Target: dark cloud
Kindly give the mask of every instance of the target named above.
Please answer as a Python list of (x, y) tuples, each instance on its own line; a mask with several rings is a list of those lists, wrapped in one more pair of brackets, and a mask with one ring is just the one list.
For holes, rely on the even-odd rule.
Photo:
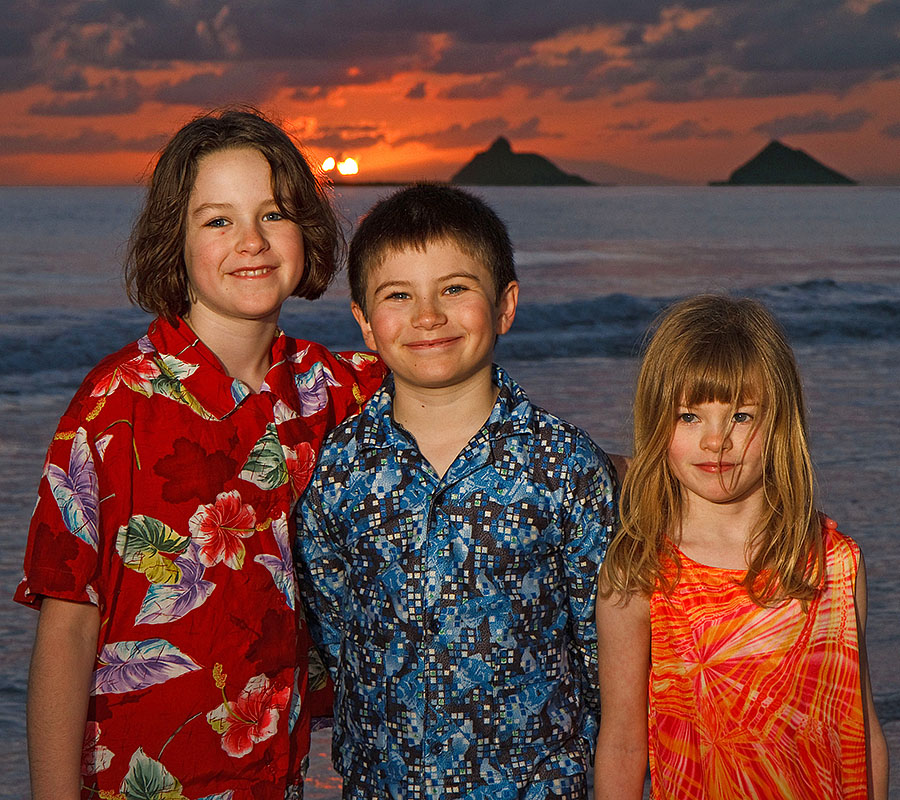
[(126, 139), (107, 132), (83, 128), (77, 134), (59, 138), (42, 135), (16, 136), (0, 136), (0, 151), (7, 155), (30, 154), (62, 154), (103, 153), (129, 151), (134, 152), (154, 152), (160, 149), (169, 138), (167, 134), (154, 135), (142, 138)]
[(789, 115), (777, 118), (757, 125), (753, 130), (765, 134), (771, 138), (781, 138), (788, 135), (803, 134), (840, 132), (856, 132), (869, 120), (873, 117), (873, 114), (863, 109), (855, 109), (843, 113), (831, 114), (823, 110), (816, 110), (805, 114)]
[(408, 91), (405, 95), (405, 99), (420, 100), (426, 98), (426, 86), (425, 82), (419, 82)]
[[(148, 94), (134, 78), (128, 78), (124, 80), (113, 79), (100, 86), (85, 93), (58, 95), (53, 100), (34, 104), (29, 109), (31, 113), (40, 116), (77, 116), (120, 115), (136, 112)], [(83, 88), (82, 81), (74, 81), (70, 86), (77, 87), (74, 91)]]
[(686, 120), (665, 130), (652, 133), (647, 138), (652, 141), (675, 141), (695, 139), (725, 139), (730, 138), (734, 135), (733, 131), (724, 128), (708, 129), (696, 120)]
[[(240, 99), (261, 102), (278, 86), (297, 99), (319, 99), (340, 86), (373, 84), (403, 71), (468, 76), (439, 95), (445, 99), (487, 99), (516, 88), (535, 98), (549, 91), (572, 103), (639, 88), (648, 99), (666, 102), (716, 98), (767, 97), (817, 91), (840, 94), (865, 83), (900, 74), (900, 1), (882, 0), (869, 7), (844, 0), (632, 0), (620, 3), (571, 0), (562, 5), (528, 0), (511, 5), (481, 0), (444, 0), (428, 4), (415, 0), (333, 0), (308, 4), (291, 0), (248, 0), (226, 4), (195, 0), (0, 0), (4, 23), (0, 36), (0, 92), (43, 83), (59, 94), (34, 109), (39, 114), (123, 113), (144, 100), (207, 106)], [(615, 49), (583, 47), (553, 54), (538, 45), (565, 31), (588, 30), (596, 26), (610, 26)], [(145, 87), (156, 71), (159, 85), (155, 91), (123, 93), (115, 83), (97, 77), (98, 67), (120, 74), (140, 70)], [(196, 75), (175, 83), (169, 76), (176, 65), (190, 65)], [(412, 89), (410, 100), (424, 93), (424, 87)]]
[(358, 125), (354, 126), (326, 127), (319, 128), (314, 134), (300, 136), (303, 145), (319, 148), (339, 153), (349, 150), (366, 148), (385, 141), (385, 136), (377, 127), (370, 125)]
[(438, 149), (450, 149), (464, 147), (479, 147), (501, 135), (511, 139), (555, 138), (559, 135), (540, 131), (540, 119), (533, 117), (516, 126), (512, 126), (504, 117), (483, 119), (466, 126), (456, 123), (442, 130), (403, 137), (391, 142), (395, 147), (412, 142), (427, 144)]

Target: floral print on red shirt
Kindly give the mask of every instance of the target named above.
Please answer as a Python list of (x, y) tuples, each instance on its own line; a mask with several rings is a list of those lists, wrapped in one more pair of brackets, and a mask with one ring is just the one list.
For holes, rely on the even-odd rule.
[(333, 354), (316, 344), (279, 335), (273, 340), (271, 367), (259, 394), (227, 376), (215, 356), (182, 321), (174, 325), (158, 318), (143, 338), (104, 360), (88, 375), (62, 418), (48, 454), (26, 550), (25, 573), (15, 600), (37, 607), (44, 596), (97, 605), (101, 621), (82, 758), (83, 797), (281, 799), (301, 782), (301, 763), (309, 748), (309, 720), (315, 690), (325, 687), (322, 665), (310, 664), (311, 646), (300, 610), (292, 563), (293, 505), (309, 480), (324, 433), (362, 406), (383, 378), (383, 365), (370, 354)]

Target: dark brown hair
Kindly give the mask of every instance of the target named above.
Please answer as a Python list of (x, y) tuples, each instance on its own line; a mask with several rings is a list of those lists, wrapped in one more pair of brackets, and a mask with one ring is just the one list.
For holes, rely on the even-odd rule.
[(134, 224), (125, 261), (125, 280), (128, 299), (148, 311), (172, 320), (187, 313), (189, 306), (187, 273), (184, 258), (185, 226), (188, 202), (202, 157), (221, 150), (247, 148), (255, 150), (265, 157), (271, 169), (273, 195), (279, 211), (301, 229), (305, 251), (303, 276), (292, 295), (313, 300), (320, 296), (334, 277), (343, 245), (341, 229), (332, 208), (325, 183), (315, 174), (298, 146), (284, 130), (251, 107), (219, 109), (199, 116), (181, 128), (163, 148), (152, 174), (144, 205)]
[(366, 284), (369, 273), (391, 253), (409, 249), (423, 250), (430, 244), (442, 242), (453, 244), (469, 257), (483, 264), (491, 274), (497, 299), (508, 285), (516, 279), (513, 250), (506, 227), (494, 211), (481, 199), (459, 188), (435, 183), (418, 183), (400, 190), (376, 203), (362, 219), (349, 247), (348, 275), (352, 300), (366, 313)]

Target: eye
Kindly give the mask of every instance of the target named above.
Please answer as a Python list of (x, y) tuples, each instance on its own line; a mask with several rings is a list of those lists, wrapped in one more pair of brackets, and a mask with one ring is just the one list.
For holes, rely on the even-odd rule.
[(698, 420), (696, 415), (690, 412), (682, 412), (678, 414), (677, 421), (685, 423), (692, 423)]
[(457, 295), (467, 291), (468, 287), (461, 285), (451, 285), (444, 290), (445, 294), (453, 295)]
[(401, 291), (396, 291), (387, 295), (385, 299), (392, 300), (403, 300), (409, 297), (408, 293)]
[(754, 418), (752, 414), (748, 412), (736, 412), (733, 416), (733, 422), (736, 424), (751, 422)]
[(281, 213), (277, 211), (273, 211), (264, 215), (263, 218), (264, 221), (279, 221), (285, 219)]
[(230, 223), (224, 218), (218, 217), (210, 220), (204, 224), (204, 227), (217, 228), (221, 228), (226, 226)]

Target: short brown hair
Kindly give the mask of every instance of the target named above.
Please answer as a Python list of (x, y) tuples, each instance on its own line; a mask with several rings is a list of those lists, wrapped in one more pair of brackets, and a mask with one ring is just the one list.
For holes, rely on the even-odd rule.
[(444, 184), (421, 182), (397, 191), (376, 203), (363, 218), (350, 243), (348, 262), (348, 275), (352, 300), (366, 313), (366, 287), (368, 274), (391, 253), (408, 249), (424, 250), (428, 245), (440, 242), (451, 243), (468, 256), (483, 264), (491, 274), (497, 301), (508, 284), (517, 280), (512, 247), (506, 226), (494, 211), (482, 200), (469, 192)]
[(314, 300), (323, 293), (336, 273), (343, 244), (342, 233), (329, 198), (326, 185), (314, 172), (296, 143), (282, 128), (255, 109), (243, 106), (217, 110), (199, 116), (181, 128), (164, 147), (153, 171), (143, 207), (134, 224), (125, 261), (125, 282), (129, 300), (144, 309), (173, 321), (189, 310), (188, 281), (184, 256), (185, 226), (188, 202), (196, 177), (200, 160), (211, 153), (227, 149), (249, 148), (257, 151), (266, 158), (271, 170), (273, 195), (280, 212), (300, 227), (305, 250), (303, 275), (292, 295)]

